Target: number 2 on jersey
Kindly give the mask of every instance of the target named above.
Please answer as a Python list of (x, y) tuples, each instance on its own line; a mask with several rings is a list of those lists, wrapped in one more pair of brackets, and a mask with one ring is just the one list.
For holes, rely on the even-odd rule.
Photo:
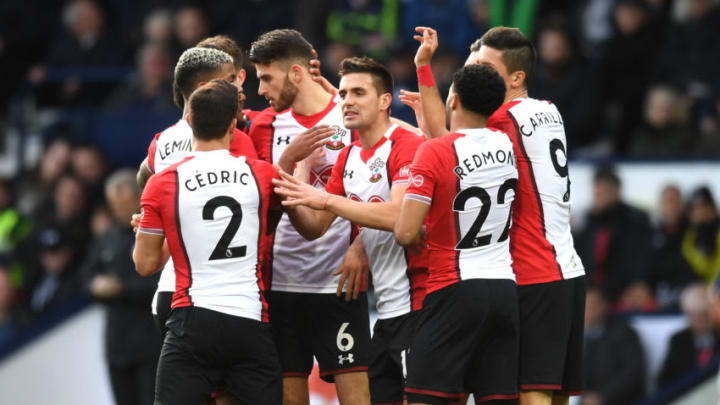
[[(480, 187), (474, 186), (462, 190), (455, 198), (453, 204), (453, 210), (457, 212), (465, 211), (465, 205), (470, 198), (478, 198), (481, 203), (480, 211), (465, 235), (456, 245), (456, 249), (471, 249), (485, 246), (490, 244), (492, 235), (477, 236), (481, 229), (490, 212), (491, 206), (491, 198), (487, 191)], [(498, 204), (504, 204), (507, 192), (511, 190), (516, 191), (517, 187), (517, 179), (513, 178), (505, 181), (500, 187), (498, 191), (497, 200)], [(506, 225), (497, 242), (501, 242), (508, 239), (512, 216), (512, 204), (511, 206)]]
[(211, 199), (204, 205), (202, 215), (204, 220), (213, 220), (215, 210), (220, 207), (226, 207), (231, 210), (232, 216), (226, 228), (209, 258), (209, 260), (217, 260), (244, 257), (246, 254), (247, 246), (229, 247), (229, 246), (238, 230), (242, 221), (242, 209), (240, 205), (234, 198), (227, 196), (218, 196)]

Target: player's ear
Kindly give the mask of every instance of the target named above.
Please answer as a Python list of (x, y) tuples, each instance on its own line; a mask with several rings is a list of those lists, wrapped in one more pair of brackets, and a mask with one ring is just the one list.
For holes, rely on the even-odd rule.
[(185, 119), (188, 124), (188, 125), (192, 126), (191, 122), (191, 118), (190, 115), (192, 115), (188, 113)]
[(388, 112), (390, 108), (392, 103), (392, 97), (393, 97), (391, 93), (385, 93), (380, 96), (380, 110), (386, 110), (387, 108)]
[(457, 93), (452, 92), (449, 96), (449, 100), (450, 110), (456, 110), (459, 106), (459, 99), (456, 94)]
[(237, 118), (233, 118), (228, 128), (227, 132), (230, 136), (230, 140), (232, 141), (232, 136), (233, 138), (235, 130), (237, 123)]
[(514, 72), (510, 75), (511, 79), (511, 84), (513, 88), (518, 88), (523, 87), (526, 79), (526, 75), (524, 71), (520, 70)]
[(290, 80), (293, 84), (298, 85), (302, 79), (303, 77), (303, 70), (301, 66), (297, 64), (292, 64), (289, 71), (288, 76)]
[(246, 73), (245, 69), (240, 69), (240, 70), (237, 74), (237, 80), (240, 85), (242, 85), (246, 79)]

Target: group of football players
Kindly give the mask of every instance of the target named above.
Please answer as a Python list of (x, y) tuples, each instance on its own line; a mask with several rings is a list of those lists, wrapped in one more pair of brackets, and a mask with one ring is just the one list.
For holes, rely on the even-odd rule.
[[(242, 404), (309, 404), (308, 378), (316, 359), (322, 379), (335, 384), (340, 404), (464, 404), (471, 393), (477, 403), (563, 404), (582, 391), (582, 357), (585, 280), (583, 266), (573, 247), (569, 222), (571, 193), (562, 116), (551, 102), (528, 98), (527, 89), (536, 56), (531, 42), (516, 28), (496, 27), (472, 44), (466, 64), (454, 74), (447, 101), (442, 103), (430, 66), (439, 41), (435, 30), (418, 26), (415, 36), (420, 45), (415, 57), (419, 92), (401, 91), (400, 100), (415, 110), (418, 129), (391, 116), (394, 80), (386, 67), (367, 57), (349, 57), (340, 63), (338, 89), (321, 76), (314, 47), (296, 30), (282, 29), (267, 32), (253, 42), (248, 53), (259, 80), (258, 92), (271, 106), (260, 112), (243, 109), (243, 52), (224, 35), (205, 39), (179, 56), (174, 75), (175, 103), (184, 110), (179, 122), (156, 135), (138, 172), (138, 183), (144, 187), (140, 213), (131, 219), (137, 230), (133, 259), (143, 277), (162, 271), (152, 308), (164, 340), (157, 371), (155, 404), (237, 403)], [(370, 279), (376, 300), (377, 318), (371, 336), (367, 292)]]

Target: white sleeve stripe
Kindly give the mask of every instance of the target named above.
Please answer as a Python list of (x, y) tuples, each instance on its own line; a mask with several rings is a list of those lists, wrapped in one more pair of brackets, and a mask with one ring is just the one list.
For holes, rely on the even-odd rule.
[(405, 184), (409, 183), (409, 179), (407, 178), (403, 179), (399, 179), (392, 182), (393, 185), (398, 184)]
[(163, 229), (151, 228), (145, 228), (141, 227), (137, 229), (139, 230), (137, 231), (144, 233), (162, 236), (166, 235)]
[(405, 194), (405, 199), (408, 199), (431, 205), (432, 201), (433, 200), (429, 197), (421, 195), (408, 193), (409, 194)]

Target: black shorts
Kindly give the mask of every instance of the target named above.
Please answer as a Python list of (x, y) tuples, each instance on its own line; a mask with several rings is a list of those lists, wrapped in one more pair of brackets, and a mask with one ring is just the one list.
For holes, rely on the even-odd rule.
[(473, 393), (477, 402), (518, 398), (517, 378), (519, 337), (517, 295), (517, 288), (514, 281), (502, 279), (471, 279), (464, 280), (428, 294), (425, 299), (418, 322), (416, 334), (407, 356), (407, 381), (405, 390), (409, 403), (444, 404), (458, 400), (466, 393)]
[(527, 391), (540, 390), (552, 390), (568, 395), (579, 395), (583, 389), (583, 351), (586, 284), (585, 276), (564, 280), (518, 287), (520, 322), (520, 388)]
[(219, 312), (197, 307), (174, 308), (167, 323), (168, 328), (158, 365), (155, 395), (155, 405), (174, 404), (198, 405), (207, 401), (220, 385), (240, 404), (282, 405), (282, 382), (280, 365), (269, 324), (246, 318), (224, 314)]
[(415, 333), (419, 312), (415, 311), (404, 315), (387, 319), (380, 319), (376, 321), (370, 346), (370, 363), (368, 371), (371, 399), (372, 404), (403, 404), (406, 369), (406, 355)]
[(307, 377), (313, 369), (313, 355), (319, 364), (321, 378), (328, 382), (334, 382), (334, 375), (349, 372), (367, 371), (370, 341), (368, 306), (366, 293), (361, 293), (356, 300), (346, 302), (344, 297), (330, 294), (299, 293), (271, 291), (268, 295), (270, 321), (278, 351), (284, 377)]
[(157, 293), (157, 299), (155, 305), (155, 312), (153, 315), (154, 322), (163, 339), (167, 331), (166, 323), (170, 315), (173, 292), (163, 291)]

